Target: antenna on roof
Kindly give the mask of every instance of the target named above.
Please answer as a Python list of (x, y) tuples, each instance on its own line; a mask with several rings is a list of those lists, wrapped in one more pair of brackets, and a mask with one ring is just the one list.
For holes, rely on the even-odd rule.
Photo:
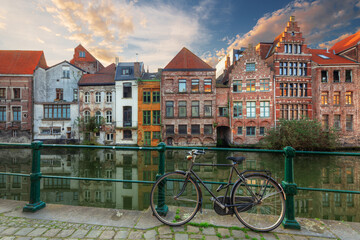
[(136, 62), (138, 62), (138, 53), (136, 53)]

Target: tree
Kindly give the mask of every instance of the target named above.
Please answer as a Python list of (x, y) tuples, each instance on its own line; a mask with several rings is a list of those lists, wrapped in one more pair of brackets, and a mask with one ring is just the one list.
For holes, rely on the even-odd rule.
[(101, 117), (97, 119), (98, 118), (94, 116), (89, 118), (85, 122), (85, 118), (78, 118), (77, 121), (79, 128), (79, 132), (84, 134), (84, 143), (87, 144), (96, 144), (94, 140), (94, 133), (98, 133), (101, 129), (101, 128), (104, 123), (105, 122), (103, 117)]
[(338, 137), (334, 129), (323, 129), (320, 122), (316, 120), (311, 120), (307, 118), (303, 118), (299, 120), (287, 120), (281, 119), (279, 125), (275, 128), (270, 129), (265, 137), (262, 142), (262, 144), (265, 148), (274, 149), (282, 149), (287, 146), (290, 146), (297, 150), (305, 150), (309, 151), (320, 150), (327, 150), (332, 149), (338, 146)]

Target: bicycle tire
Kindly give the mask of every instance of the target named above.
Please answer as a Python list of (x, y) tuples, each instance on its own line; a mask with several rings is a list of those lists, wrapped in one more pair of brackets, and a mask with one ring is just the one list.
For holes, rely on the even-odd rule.
[[(153, 215), (163, 223), (172, 226), (180, 226), (190, 221), (196, 214), (201, 205), (201, 191), (197, 183), (190, 177), (186, 185), (185, 189), (182, 188), (186, 178), (186, 173), (182, 171), (177, 171), (175, 172), (167, 173), (159, 178), (153, 185), (150, 196), (150, 205), (153, 212)], [(183, 190), (185, 191), (176, 199), (174, 197), (178, 195)]]
[(234, 207), (234, 213), (242, 224), (255, 231), (266, 232), (270, 231), (278, 227), (282, 222), (285, 216), (285, 200), (282, 188), (279, 185), (274, 179), (259, 173), (254, 173), (245, 175), (246, 182), (256, 196), (259, 196), (264, 193), (264, 187), (266, 184), (266, 188), (265, 194), (260, 203), (256, 203), (253, 196), (245, 185), (244, 181), (240, 179), (236, 182), (232, 190), (231, 197), (233, 204), (237, 204), (238, 207)]

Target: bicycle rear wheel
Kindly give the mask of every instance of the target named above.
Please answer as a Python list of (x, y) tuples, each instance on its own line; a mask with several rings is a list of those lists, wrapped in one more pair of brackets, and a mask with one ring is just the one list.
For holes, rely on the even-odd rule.
[(198, 186), (192, 178), (186, 179), (185, 172), (171, 172), (159, 178), (153, 186), (150, 197), (150, 205), (155, 216), (163, 223), (172, 226), (178, 226), (184, 224), (192, 219), (197, 212), (200, 206), (200, 191)]
[[(232, 192), (232, 202), (238, 206), (234, 208), (235, 216), (247, 227), (253, 230), (265, 232), (273, 230), (280, 225), (284, 218), (285, 214), (285, 199), (281, 189), (278, 184), (273, 179), (261, 174), (254, 174), (250, 174), (245, 176), (248, 189), (243, 181), (238, 181), (235, 185)], [(261, 200), (257, 201), (254, 196), (254, 195)], [(252, 195), (250, 191), (254, 192)]]

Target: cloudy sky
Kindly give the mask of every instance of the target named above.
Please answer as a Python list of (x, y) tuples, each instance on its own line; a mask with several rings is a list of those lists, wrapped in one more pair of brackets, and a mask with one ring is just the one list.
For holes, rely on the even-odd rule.
[(224, 54), (231, 49), (261, 42), (272, 42), (275, 37), (283, 31), (290, 16), (294, 15), (299, 24), (309, 46), (316, 48), (324, 48), (331, 45), (335, 42), (360, 30), (360, 0), (298, 0), (292, 1), (266, 0), (129, 0), (1, 0), (0, 17), (0, 49), (11, 50), (43, 50), (49, 67), (64, 60), (70, 60), (73, 56), (73, 49), (80, 43), (86, 48), (106, 66), (114, 61), (117, 55), (121, 61), (135, 61), (137, 56), (138, 60), (143, 62), (152, 71), (162, 68), (185, 46), (199, 56), (213, 64)]

